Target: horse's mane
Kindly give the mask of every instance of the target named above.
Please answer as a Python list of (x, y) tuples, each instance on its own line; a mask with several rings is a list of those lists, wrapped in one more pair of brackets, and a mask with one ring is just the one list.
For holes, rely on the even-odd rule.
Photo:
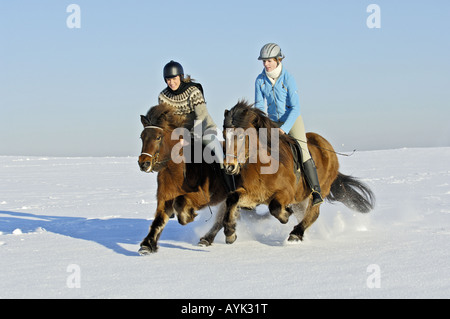
[[(270, 119), (266, 114), (266, 113), (254, 107), (254, 105), (249, 103), (245, 100), (239, 100), (237, 104), (229, 111), (225, 111), (224, 125), (224, 129), (229, 128), (241, 128), (246, 129), (253, 127), (257, 129), (263, 128), (267, 128), (267, 142), (269, 151), (271, 148), (271, 128), (277, 129), (280, 127)], [(280, 143), (279, 147), (280, 155), (280, 161), (286, 164), (287, 156), (291, 152), (289, 145), (296, 142), (293, 138), (286, 134), (280, 134), (279, 137)]]
[(276, 124), (269, 119), (264, 112), (256, 108), (245, 100), (239, 100), (237, 104), (229, 111), (226, 112), (224, 122), (224, 128), (241, 128), (246, 129), (250, 127), (255, 127), (256, 129), (263, 128), (277, 128)]
[(152, 125), (160, 127), (164, 129), (168, 129), (172, 130), (179, 127), (183, 127), (186, 121), (186, 117), (181, 115), (176, 114), (176, 108), (169, 105), (163, 103), (155, 106), (151, 107), (147, 113), (146, 116), (150, 123)]

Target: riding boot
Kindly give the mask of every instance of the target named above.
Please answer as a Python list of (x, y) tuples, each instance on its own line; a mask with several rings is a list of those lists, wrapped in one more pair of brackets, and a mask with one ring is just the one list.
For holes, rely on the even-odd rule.
[(303, 163), (303, 166), (306, 179), (307, 182), (312, 191), (313, 200), (312, 205), (313, 206), (320, 205), (323, 201), (323, 199), (321, 195), (321, 190), (318, 178), (316, 167), (314, 162), (312, 158)]

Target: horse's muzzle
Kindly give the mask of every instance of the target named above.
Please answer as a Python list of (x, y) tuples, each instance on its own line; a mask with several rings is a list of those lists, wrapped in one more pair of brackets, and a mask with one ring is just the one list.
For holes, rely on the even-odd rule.
[(148, 173), (152, 172), (153, 168), (153, 165), (152, 161), (145, 161), (141, 162), (139, 161), (138, 163), (141, 170), (142, 171), (146, 173)]

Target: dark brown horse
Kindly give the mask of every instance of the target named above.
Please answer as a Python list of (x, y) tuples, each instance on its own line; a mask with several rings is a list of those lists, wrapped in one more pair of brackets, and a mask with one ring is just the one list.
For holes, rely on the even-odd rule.
[[(172, 215), (176, 214), (180, 224), (184, 225), (193, 221), (196, 215), (196, 211), (208, 205), (216, 205), (225, 200), (227, 193), (225, 184), (216, 164), (198, 163), (188, 163), (175, 158), (180, 156), (182, 151), (173, 153), (173, 150), (184, 150), (176, 146), (180, 139), (172, 139), (172, 133), (175, 129), (184, 127), (185, 117), (174, 114), (174, 109), (167, 105), (161, 104), (151, 108), (146, 116), (140, 116), (144, 128), (141, 134), (142, 144), (142, 151), (138, 161), (141, 170), (148, 173), (153, 172), (158, 172), (157, 180), (158, 184), (157, 191), (157, 206), (156, 213), (148, 234), (141, 243), (140, 254), (146, 255), (157, 251), (157, 242), (167, 222)], [(194, 143), (190, 144), (194, 147)]]
[[(224, 133), (227, 143), (226, 157), (224, 164), (228, 172), (232, 174), (240, 174), (242, 182), (241, 186), (228, 196), (226, 202), (227, 206), (223, 217), (217, 218), (216, 223), (222, 218), (227, 243), (233, 243), (236, 239), (236, 219), (239, 213), (239, 207), (254, 207), (260, 204), (268, 204), (270, 213), (282, 223), (287, 223), (289, 217), (294, 211), (299, 223), (291, 232), (288, 241), (295, 241), (302, 240), (305, 230), (319, 217), (319, 206), (311, 206), (311, 191), (305, 181), (304, 177), (297, 178), (294, 169), (294, 162), (291, 147), (296, 141), (287, 134), (279, 134), (279, 138), (273, 139), (273, 135), (277, 136), (279, 132), (278, 127), (261, 111), (244, 102), (239, 102), (234, 108), (225, 112), (224, 127)], [(307, 133), (309, 151), (316, 165), (323, 197), (331, 201), (340, 201), (350, 208), (364, 213), (370, 211), (374, 205), (374, 195), (368, 187), (356, 179), (338, 172), (339, 165), (337, 156), (329, 142), (319, 135), (314, 133)], [(207, 241), (212, 242), (212, 238), (210, 234)], [(265, 134), (262, 140), (261, 132)], [(212, 229), (218, 229), (217, 224)], [(241, 130), (236, 133), (236, 128)]]

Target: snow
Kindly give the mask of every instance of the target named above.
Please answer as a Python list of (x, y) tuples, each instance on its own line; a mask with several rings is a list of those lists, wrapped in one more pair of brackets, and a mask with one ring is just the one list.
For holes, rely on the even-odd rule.
[(357, 152), (351, 157), (339, 157), (342, 173), (359, 177), (373, 189), (377, 199), (376, 208), (367, 215), (351, 211), (341, 204), (322, 204), (320, 217), (308, 231), (303, 242), (290, 245), (285, 241), (296, 222), (293, 216), (285, 226), (266, 214), (267, 207), (259, 207), (256, 215), (243, 212), (237, 230), (238, 240), (232, 245), (226, 245), (221, 231), (211, 247), (200, 247), (195, 244), (215, 220), (208, 209), (202, 210), (194, 222), (186, 226), (179, 225), (176, 219), (171, 219), (162, 234), (158, 253), (143, 257), (138, 255), (139, 243), (146, 235), (155, 210), (156, 175), (140, 173), (135, 157), (83, 158), (0, 156), (0, 298), (450, 298), (450, 289), (450, 148), (418, 148)]

